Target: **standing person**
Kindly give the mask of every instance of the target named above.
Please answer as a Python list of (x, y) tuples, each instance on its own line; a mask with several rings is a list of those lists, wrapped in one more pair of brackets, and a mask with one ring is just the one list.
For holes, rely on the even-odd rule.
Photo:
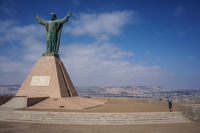
[(169, 100), (169, 111), (172, 112), (172, 100)]

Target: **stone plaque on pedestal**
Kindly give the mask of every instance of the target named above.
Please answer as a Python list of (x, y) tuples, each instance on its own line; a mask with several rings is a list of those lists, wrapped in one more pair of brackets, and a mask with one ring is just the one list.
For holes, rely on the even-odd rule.
[(30, 85), (33, 86), (49, 86), (50, 81), (51, 77), (52, 76), (32, 76), (31, 82)]

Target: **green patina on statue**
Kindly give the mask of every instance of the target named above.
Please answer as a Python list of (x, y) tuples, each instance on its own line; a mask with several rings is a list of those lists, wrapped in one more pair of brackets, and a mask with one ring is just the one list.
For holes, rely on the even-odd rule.
[(60, 38), (62, 27), (63, 24), (68, 21), (68, 16), (69, 18), (72, 14), (72, 12), (69, 12), (64, 18), (60, 20), (56, 18), (56, 14), (55, 13), (51, 13), (51, 20), (47, 21), (46, 21), (42, 19), (37, 15), (34, 16), (39, 20), (39, 23), (45, 26), (46, 32), (46, 44), (47, 50), (46, 48), (46, 53), (50, 53), (52, 52), (57, 54), (59, 49), (60, 42)]

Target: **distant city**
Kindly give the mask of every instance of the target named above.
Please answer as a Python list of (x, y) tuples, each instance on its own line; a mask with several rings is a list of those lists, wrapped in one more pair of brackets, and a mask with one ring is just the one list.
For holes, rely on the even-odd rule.
[[(129, 97), (136, 98), (152, 100), (161, 101), (167, 101), (171, 100), (176, 102), (195, 103), (199, 103), (200, 101), (200, 90), (198, 89), (177, 90), (171, 90), (161, 86), (77, 86), (79, 87), (75, 87), (79, 95), (79, 96), (90, 97)], [(0, 85), (0, 94), (1, 96), (10, 95), (14, 96), (20, 87), (20, 85)], [(135, 92), (134, 94), (134, 90), (135, 88)]]
[(153, 100), (164, 101), (173, 100), (171, 101), (186, 102), (200, 102), (200, 91), (176, 91), (172, 92), (168, 92), (154, 93), (150, 94), (152, 93), (149, 94), (137, 95), (136, 98), (148, 99)]
[[(136, 93), (135, 98), (144, 99), (160, 101), (167, 101), (171, 100), (174, 101), (179, 102), (183, 103), (181, 102), (193, 103), (193, 102), (195, 103), (200, 102), (200, 91), (180, 91), (176, 92), (176, 91), (174, 92), (161, 92), (153, 93), (137, 94)], [(134, 98), (134, 95), (129, 95), (121, 94), (123, 95), (115, 94), (92, 94), (94, 95), (90, 94), (91, 95), (85, 94), (79, 94), (79, 95), (87, 97), (94, 97), (92, 96), (97, 97), (130, 97)]]

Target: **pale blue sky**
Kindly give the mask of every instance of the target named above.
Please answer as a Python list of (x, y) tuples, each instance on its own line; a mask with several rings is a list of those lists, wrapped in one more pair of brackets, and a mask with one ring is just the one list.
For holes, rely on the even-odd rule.
[(50, 13), (55, 11), (58, 19), (62, 19), (68, 12), (72, 11), (72, 15), (64, 25), (62, 31), (59, 55), (65, 66), (75, 86), (84, 85), (161, 85), (168, 88), (181, 89), (200, 89), (200, 56), (199, 52), (200, 46), (200, 0), (55, 0), (0, 0), (0, 84), (22, 84), (28, 74), (36, 62), (45, 51), (45, 30), (43, 26), (38, 24), (38, 20), (33, 15), (37, 14), (42, 18), (46, 20), (50, 20)]

